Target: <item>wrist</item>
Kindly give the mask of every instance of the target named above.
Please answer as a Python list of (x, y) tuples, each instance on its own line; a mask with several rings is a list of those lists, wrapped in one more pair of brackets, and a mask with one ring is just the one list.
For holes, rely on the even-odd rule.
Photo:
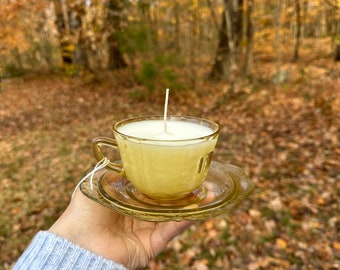
[(80, 247), (90, 251), (103, 257), (123, 265), (126, 265), (123, 246), (118, 237), (114, 238), (110, 229), (112, 228), (112, 222), (110, 225), (103, 222), (100, 216), (104, 215), (108, 217), (113, 214), (111, 210), (91, 201), (83, 195), (79, 193), (77, 193), (69, 205), (63, 214), (59, 218), (50, 228), (48, 231), (61, 237), (64, 238)]
[(68, 240), (48, 231), (40, 231), (33, 239), (29, 246), (15, 264), (13, 269), (44, 269), (48, 270), (59, 269), (73, 269), (77, 270), (84, 269), (123, 270), (127, 269), (121, 265), (116, 263), (79, 246)]

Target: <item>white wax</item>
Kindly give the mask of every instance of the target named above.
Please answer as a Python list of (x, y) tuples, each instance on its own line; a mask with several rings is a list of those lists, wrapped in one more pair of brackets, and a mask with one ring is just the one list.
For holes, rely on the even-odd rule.
[(146, 121), (135, 122), (129, 123), (125, 125), (118, 128), (119, 132), (126, 135), (147, 139), (162, 140), (181, 140), (197, 138), (203, 137), (209, 135), (213, 133), (212, 129), (208, 127), (194, 123), (182, 121), (172, 120), (167, 120), (167, 132), (164, 132), (164, 122), (161, 120), (144, 120)]

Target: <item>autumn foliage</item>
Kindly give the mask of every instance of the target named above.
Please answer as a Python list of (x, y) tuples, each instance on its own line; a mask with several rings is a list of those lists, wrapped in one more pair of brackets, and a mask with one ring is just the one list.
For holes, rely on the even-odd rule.
[[(150, 269), (313, 269), (337, 269), (340, 249), (338, 236), (339, 232), (339, 124), (340, 103), (339, 89), (340, 81), (339, 66), (329, 64), (328, 60), (320, 60), (304, 65), (288, 65), (292, 75), (289, 83), (279, 86), (267, 80), (272, 63), (262, 63), (259, 68), (261, 78), (251, 83), (239, 79), (231, 93), (229, 83), (211, 84), (203, 79), (199, 86), (199, 91), (172, 91), (169, 109), (171, 114), (200, 116), (217, 121), (222, 125), (222, 134), (213, 159), (223, 162), (232, 163), (243, 167), (256, 184), (256, 191), (238, 209), (228, 216), (198, 223), (189, 231), (171, 243), (168, 250), (150, 264)], [(111, 123), (130, 116), (150, 114), (160, 114), (162, 110), (163, 91), (159, 91), (146, 100), (135, 99), (134, 86), (125, 88), (121, 78), (128, 79), (126, 74), (117, 74), (116, 79), (99, 83), (87, 83), (80, 79), (68, 79), (49, 75), (28, 77), (5, 81), (1, 97), (1, 198), (1, 219), (0, 242), (2, 267), (6, 269), (19, 255), (34, 234), (41, 229), (47, 229), (64, 209), (77, 182), (95, 163), (90, 150), (90, 140), (97, 135), (111, 136)]]
[[(95, 71), (74, 73), (61, 71), (57, 37), (51, 32), (38, 31), (40, 18), (50, 18), (48, 12), (54, 10), (48, 1), (23, 0), (19, 1), (0, 1), (1, 12), (0, 47), (1, 71), (7, 73), (2, 77), (0, 96), (0, 269), (9, 269), (37, 231), (47, 229), (64, 210), (77, 183), (96, 162), (91, 152), (91, 139), (97, 135), (112, 136), (111, 123), (131, 116), (155, 114), (162, 114), (165, 87), (170, 87), (169, 114), (198, 116), (221, 123), (221, 134), (213, 159), (222, 162), (241, 166), (255, 183), (256, 188), (252, 195), (229, 215), (196, 223), (192, 228), (170, 243), (168, 249), (151, 262), (148, 269), (192, 269), (197, 270), (214, 269), (340, 269), (340, 263), (340, 183), (340, 63), (334, 60), (332, 23), (337, 20), (337, 1), (299, 1), (308, 5), (308, 9), (301, 9), (305, 33), (301, 36), (298, 58), (293, 62), (295, 40), (294, 1), (257, 1), (252, 14), (256, 30), (253, 43), (251, 76), (243, 77), (240, 70), (233, 70), (228, 77), (218, 81), (209, 81), (209, 74), (213, 65), (218, 37), (210, 7), (202, 2), (213, 4), (215, 15), (222, 13), (221, 1), (163, 1), (153, 15), (168, 13), (169, 17), (158, 17), (159, 34), (162, 41), (157, 48), (166, 53), (161, 56), (149, 48), (155, 28), (138, 28), (129, 21), (125, 36), (121, 37), (126, 47), (120, 47), (128, 64), (128, 68), (112, 71), (95, 66)], [(170, 3), (176, 2), (178, 10), (185, 20), (181, 21), (179, 51), (175, 50), (176, 31), (172, 31), (167, 41), (165, 29), (176, 30), (175, 9)], [(157, 18), (130, 7), (137, 22)], [(96, 32), (88, 32), (96, 49), (93, 59), (97, 59), (102, 39), (97, 39)], [(281, 24), (274, 24), (272, 11), (279, 12), (275, 2), (281, 2)], [(34, 35), (27, 35), (27, 21), (31, 22)], [(93, 11), (99, 19), (103, 11), (98, 5)], [(328, 30), (321, 27), (328, 17), (331, 22)], [(41, 20), (50, 24), (51, 29), (56, 29), (53, 20)], [(99, 20), (96, 29), (101, 32), (103, 23)], [(47, 39), (53, 46), (42, 47)], [(200, 39), (199, 33), (207, 34), (204, 39)], [(25, 76), (19, 76), (17, 71), (24, 71)], [(207, 24), (211, 32), (205, 32)], [(42, 38), (47, 33), (53, 35)], [(97, 4), (102, 1), (90, 1)]]

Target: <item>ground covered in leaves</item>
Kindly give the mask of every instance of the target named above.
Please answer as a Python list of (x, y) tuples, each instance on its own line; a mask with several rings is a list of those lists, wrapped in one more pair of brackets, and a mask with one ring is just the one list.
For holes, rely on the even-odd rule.
[[(215, 84), (203, 80), (197, 83), (197, 91), (171, 91), (169, 109), (170, 114), (199, 116), (219, 122), (223, 130), (213, 159), (242, 166), (257, 186), (251, 197), (229, 215), (197, 223), (189, 230), (169, 244), (169, 248), (150, 263), (149, 269), (198, 269), (340, 269), (340, 218), (339, 214), (340, 194), (340, 64), (331, 63), (331, 59), (320, 59), (305, 63), (288, 64), (283, 66), (288, 75), (287, 80), (281, 84), (273, 84), (273, 63), (262, 63), (253, 81), (237, 79), (231, 84), (227, 82)], [(111, 124), (120, 119), (138, 115), (162, 114), (164, 90), (156, 91), (146, 98), (136, 94), (141, 86), (127, 82), (126, 74), (112, 74), (109, 80), (96, 82), (45, 74), (5, 80), (0, 95), (0, 248), (0, 269), (7, 269), (15, 261), (37, 231), (48, 228), (64, 210), (76, 184), (95, 163), (90, 147), (91, 138), (100, 135), (111, 136)]]

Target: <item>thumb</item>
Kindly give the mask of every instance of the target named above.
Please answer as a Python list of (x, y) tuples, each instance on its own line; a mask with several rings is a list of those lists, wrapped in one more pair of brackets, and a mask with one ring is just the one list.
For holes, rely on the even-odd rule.
[(158, 223), (156, 228), (152, 236), (151, 237), (151, 242), (152, 250), (155, 256), (163, 250), (167, 245), (169, 241), (170, 241), (185, 230), (190, 227), (193, 223), (192, 221), (183, 221), (179, 222), (173, 221), (169, 221), (171, 222), (159, 223)]

